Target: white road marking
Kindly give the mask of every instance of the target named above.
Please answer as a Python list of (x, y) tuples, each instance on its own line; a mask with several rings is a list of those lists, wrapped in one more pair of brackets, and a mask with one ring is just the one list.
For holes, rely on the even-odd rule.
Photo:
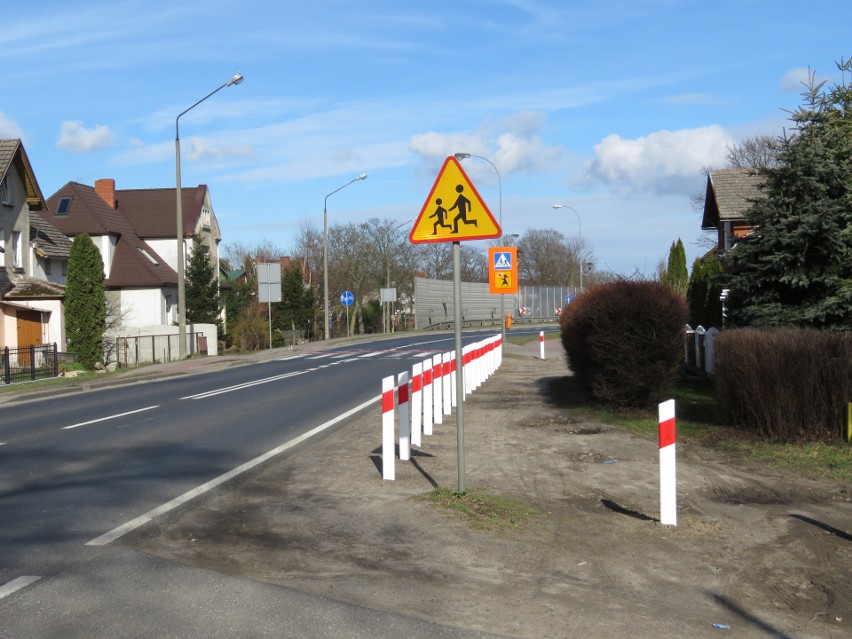
[(71, 429), (92, 424), (122, 417), (146, 411), (158, 408), (158, 405), (155, 405), (135, 410), (104, 417), (63, 427), (63, 429)]
[(373, 352), (368, 352), (364, 354), (358, 356), (358, 358), (368, 358), (373, 357), (378, 355), (383, 351), (371, 351)]
[(199, 486), (160, 506), (86, 543), (90, 546), (101, 546), (106, 545), (158, 517), (207, 492), (221, 484), (259, 465), (322, 432), (373, 404), (379, 402), (383, 396), (378, 395), (289, 441), (261, 455), (214, 479)]
[(257, 380), (219, 389), (208, 391), (194, 395), (183, 397), (180, 400), (193, 399), (203, 399), (217, 395), (244, 389), (254, 386), (272, 382), (304, 374), (306, 371), (297, 371), (293, 372)]
[(24, 588), (41, 579), (41, 576), (21, 576), (1, 586), (0, 587), (0, 599), (4, 598), (23, 588)]

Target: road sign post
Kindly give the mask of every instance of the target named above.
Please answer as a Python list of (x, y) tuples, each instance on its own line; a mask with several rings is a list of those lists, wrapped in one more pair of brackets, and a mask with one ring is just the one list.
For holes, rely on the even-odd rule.
[(346, 313), (347, 337), (350, 337), (349, 321), (348, 308), (353, 304), (354, 300), (354, 295), (349, 291), (345, 291), (341, 293), (340, 300), (341, 304), (346, 308)]
[(464, 379), (463, 370), (460, 241), (501, 238), (502, 230), (459, 163), (457, 157), (449, 156), (445, 161), (433, 186), (409, 235), (411, 243), (453, 242), (454, 323), (455, 332), (457, 435), (458, 474), (458, 492), (465, 492), (464, 427)]

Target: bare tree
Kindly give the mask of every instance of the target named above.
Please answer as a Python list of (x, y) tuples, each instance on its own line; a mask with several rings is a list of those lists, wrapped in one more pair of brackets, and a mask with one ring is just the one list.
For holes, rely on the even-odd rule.
[(554, 229), (528, 230), (520, 239), (518, 246), (519, 255), (518, 259), (520, 279), (534, 285), (553, 286), (579, 286), (581, 261), (584, 265), (594, 263), (593, 255), (585, 240), (577, 237), (570, 240), (562, 233)]
[(747, 139), (741, 142), (727, 147), (726, 159), (730, 168), (743, 168), (764, 169), (776, 166), (779, 148), (774, 137), (764, 134)]

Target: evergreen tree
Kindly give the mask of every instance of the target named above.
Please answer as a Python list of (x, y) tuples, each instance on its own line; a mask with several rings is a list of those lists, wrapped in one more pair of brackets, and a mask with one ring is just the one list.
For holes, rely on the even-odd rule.
[[(754, 204), (748, 218), (756, 229), (727, 254), (731, 274), (726, 285), (730, 290), (729, 306), (732, 324), (773, 326), (787, 325), (852, 331), (852, 89), (842, 83), (826, 91), (823, 83), (815, 84), (812, 75), (801, 106), (791, 116), (798, 132), (789, 139), (780, 139), (777, 165), (761, 170), (766, 198)], [(852, 61), (842, 61), (838, 66), (845, 72), (852, 70)]]
[(720, 298), (722, 287), (718, 281), (721, 272), (721, 265), (715, 253), (711, 253), (695, 260), (689, 280), (687, 294), (690, 316), (690, 325), (696, 327), (700, 325), (706, 328), (714, 326), (721, 327), (722, 323)]
[(311, 288), (305, 285), (300, 266), (294, 264), (287, 268), (283, 274), (281, 283), (282, 291), (282, 301), (275, 305), (276, 311), (275, 325), (282, 331), (290, 331), (294, 334), (297, 329), (307, 330), (315, 316), (317, 308), (316, 297)]
[(66, 331), (70, 351), (76, 354), (78, 362), (90, 369), (103, 358), (103, 337), (106, 325), (106, 301), (103, 262), (99, 251), (87, 234), (80, 234), (74, 238), (69, 256), (65, 303)]
[(219, 310), (218, 287), (215, 270), (209, 259), (208, 248), (203, 244), (198, 236), (193, 236), (193, 243), (186, 271), (187, 284), (185, 290), (186, 317), (187, 323), (206, 323), (219, 325)]
[(672, 243), (669, 253), (666, 269), (662, 277), (662, 283), (673, 292), (682, 297), (686, 297), (689, 278), (684, 245), (679, 237), (677, 241)]

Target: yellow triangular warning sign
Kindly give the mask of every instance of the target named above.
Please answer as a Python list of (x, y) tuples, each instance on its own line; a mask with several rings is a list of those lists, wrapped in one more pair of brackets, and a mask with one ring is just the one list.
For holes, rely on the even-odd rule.
[(501, 237), (502, 231), (455, 156), (448, 156), (445, 161), (428, 197), (408, 237), (412, 243), (444, 242), (489, 239)]

